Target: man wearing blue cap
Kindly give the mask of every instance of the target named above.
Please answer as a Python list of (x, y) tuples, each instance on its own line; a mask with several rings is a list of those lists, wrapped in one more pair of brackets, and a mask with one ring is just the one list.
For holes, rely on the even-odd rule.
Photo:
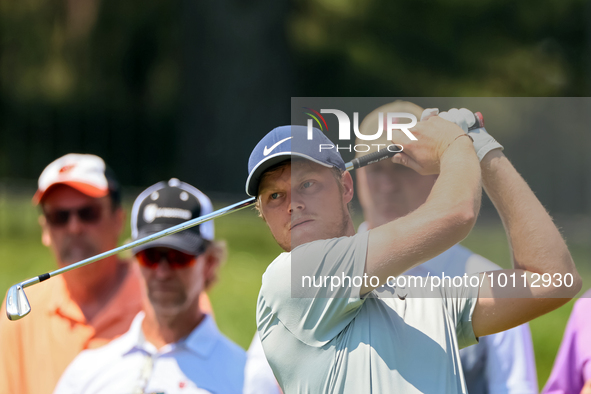
[[(400, 131), (393, 131), (393, 142), (404, 146), (404, 152), (391, 159), (422, 174), (439, 174), (427, 201), (408, 215), (364, 233), (356, 234), (347, 207), (353, 196), (353, 181), (337, 151), (320, 149), (321, 144), (333, 144), (317, 129), (309, 136), (306, 127), (290, 126), (276, 128), (261, 140), (251, 155), (246, 189), (249, 194), (257, 197), (257, 206), (277, 242), (286, 252), (277, 257), (264, 274), (257, 307), (257, 327), (268, 361), (285, 393), (467, 392), (457, 349), (477, 342), (478, 337), (508, 329), (557, 308), (578, 292), (581, 282), (565, 244), (549, 216), (522, 179), (482, 130), (467, 137), (467, 126), (475, 121), (463, 111), (449, 117), (466, 130), (434, 115), (410, 130), (418, 140), (412, 141)], [(479, 210), (481, 181), (498, 210), (510, 237), (516, 269), (490, 272), (463, 279), (471, 285), (446, 284), (429, 289), (400, 285), (394, 279), (407, 270), (439, 254), (465, 237), (472, 228)], [(572, 279), (549, 288), (530, 286), (532, 276), (549, 273)], [(524, 284), (500, 289), (494, 286), (500, 274), (517, 276)], [(475, 150), (484, 157), (480, 165)], [(335, 277), (342, 281), (335, 287)]]
[[(143, 311), (137, 315), (127, 333), (102, 348), (82, 352), (69, 366), (55, 389), (55, 394), (80, 393), (225, 393), (242, 394), (246, 356), (243, 350), (219, 332), (212, 317), (204, 312), (199, 305), (200, 294), (210, 287), (216, 278), (218, 269), (225, 255), (225, 244), (215, 240), (213, 222), (209, 221), (198, 226), (153, 241), (133, 249), (142, 278), (142, 299)], [(174, 178), (153, 185), (139, 195), (132, 208), (132, 237), (137, 240), (183, 222), (212, 212), (212, 204), (207, 196), (192, 186)]]

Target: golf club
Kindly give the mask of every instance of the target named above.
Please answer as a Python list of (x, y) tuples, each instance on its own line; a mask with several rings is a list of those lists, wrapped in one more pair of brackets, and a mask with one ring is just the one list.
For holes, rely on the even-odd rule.
[[(95, 262), (105, 258), (166, 236), (174, 234), (213, 219), (221, 217), (227, 214), (241, 210), (254, 204), (256, 199), (252, 197), (229, 206), (169, 228), (159, 232), (81, 261), (48, 273), (45, 273), (12, 286), (7, 293), (6, 304), (6, 312), (9, 320), (17, 320), (23, 318), (32, 310), (24, 290), (25, 288), (46, 280), (52, 277)], [(402, 146), (395, 144), (389, 146), (385, 149), (369, 154), (346, 163), (346, 170), (349, 171), (359, 168), (393, 156), (397, 153), (402, 151)]]
[[(46, 280), (52, 277), (95, 262), (121, 252), (187, 229), (205, 222), (240, 210), (253, 205), (256, 201), (255, 196), (229, 206), (169, 228), (159, 232), (124, 245), (81, 261), (48, 273), (45, 273), (12, 286), (7, 293), (6, 304), (6, 312), (9, 320), (18, 320), (30, 313), (31, 307), (24, 291), (25, 288)], [(393, 144), (382, 150), (355, 159), (350, 162), (346, 163), (346, 170), (351, 171), (393, 156), (403, 150), (402, 146), (397, 144)], [(476, 122), (469, 130), (484, 127), (483, 115), (479, 112), (474, 112)]]

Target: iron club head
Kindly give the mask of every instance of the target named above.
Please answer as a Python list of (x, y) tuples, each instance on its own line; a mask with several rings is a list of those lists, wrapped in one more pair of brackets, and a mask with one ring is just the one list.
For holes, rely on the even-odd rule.
[(15, 285), (14, 285), (9, 289), (6, 300), (6, 310), (7, 316), (9, 320), (16, 320), (20, 319), (28, 314), (31, 310), (30, 304), (25, 294), (24, 289), (20, 283)]

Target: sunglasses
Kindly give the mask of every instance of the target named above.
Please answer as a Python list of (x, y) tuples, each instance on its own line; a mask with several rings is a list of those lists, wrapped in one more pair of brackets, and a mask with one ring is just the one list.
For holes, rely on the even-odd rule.
[(81, 222), (85, 224), (95, 224), (99, 222), (102, 216), (102, 207), (99, 205), (90, 205), (81, 208), (66, 210), (61, 210), (59, 209), (51, 211), (44, 211), (44, 215), (48, 223), (52, 226), (59, 227), (67, 225), (70, 219), (71, 215), (76, 215)]
[(168, 262), (171, 269), (185, 268), (194, 264), (196, 260), (196, 256), (184, 253), (180, 251), (172, 249), (160, 249), (150, 248), (137, 253), (136, 257), (140, 265), (147, 268), (155, 269), (162, 260), (166, 260)]

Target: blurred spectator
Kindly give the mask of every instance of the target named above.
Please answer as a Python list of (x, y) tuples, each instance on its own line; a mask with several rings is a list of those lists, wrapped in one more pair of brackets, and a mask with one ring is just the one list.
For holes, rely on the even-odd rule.
[[(225, 244), (214, 240), (213, 221), (209, 222), (137, 247), (133, 249), (142, 277), (142, 296), (143, 312), (139, 313), (126, 334), (101, 348), (82, 352), (67, 369), (55, 390), (56, 393), (141, 393), (150, 392), (217, 393), (242, 394), (246, 353), (219, 332), (212, 317), (199, 310), (199, 296), (215, 281), (218, 269), (225, 256)], [(176, 179), (160, 182), (148, 188), (136, 199), (132, 211), (132, 230), (134, 239), (141, 238), (189, 220), (212, 212), (212, 205), (209, 199), (197, 189)]]
[[(480, 338), (478, 344), (460, 350), (463, 371), (469, 393), (538, 393), (534, 354), (529, 326), (525, 324), (503, 332)], [(365, 220), (359, 231), (366, 231), (404, 216), (413, 211), (425, 202), (435, 182), (437, 175), (423, 176), (411, 169), (387, 160), (357, 170), (357, 190)], [(497, 265), (459, 245), (455, 245), (444, 253), (405, 273), (414, 276), (441, 276), (443, 272), (448, 276), (456, 276), (500, 269)], [(403, 101), (397, 101), (377, 108), (362, 121), (360, 132), (367, 135), (375, 134), (378, 126), (379, 112), (383, 113), (383, 120), (387, 121), (386, 112), (404, 112), (414, 114), (419, 120), (424, 109), (412, 103)], [(368, 144), (371, 148), (370, 152), (357, 153), (358, 157), (377, 150), (376, 144), (382, 144), (383, 150), (388, 142), (385, 132), (380, 140), (367, 141), (357, 140), (356, 144)], [(409, 121), (405, 119), (401, 123)]]
[[(22, 320), (11, 322), (5, 319), (0, 319), (0, 393), (51, 393), (60, 376), (67, 366), (81, 350), (102, 345), (127, 330), (133, 318), (141, 308), (139, 297), (139, 282), (133, 275), (127, 262), (113, 256), (99, 263), (90, 265), (53, 278), (47, 282), (26, 290), (33, 310), (31, 314)], [(102, 159), (93, 155), (69, 154), (56, 160), (46, 167), (39, 179), (38, 190), (32, 201), (41, 207), (42, 242), (52, 250), (60, 268), (116, 247), (122, 230), (125, 216), (120, 204), (120, 188), (115, 178)]]
[[(51, 393), (64, 370), (80, 351), (101, 346), (127, 331), (134, 317), (141, 309), (139, 275), (131, 270), (128, 262), (115, 255), (98, 263), (74, 270), (26, 290), (33, 310), (26, 318), (16, 321), (0, 320), (0, 393), (38, 394)], [(41, 208), (42, 214), (39, 219), (42, 229), (42, 243), (52, 250), (59, 267), (63, 267), (81, 260), (115, 248), (122, 230), (125, 215), (121, 205), (120, 187), (114, 175), (100, 157), (84, 154), (68, 154), (49, 164), (41, 174), (33, 202)], [(4, 316), (6, 306), (3, 301), (2, 312)]]
[(272, 370), (266, 358), (258, 332), (256, 332), (255, 335), (247, 352), (247, 360), (245, 372), (245, 381), (244, 394), (280, 394), (281, 392), (279, 385), (275, 378)]
[(565, 393), (582, 394), (591, 394), (591, 319), (590, 315), (591, 307), (591, 291), (587, 291), (575, 304), (568, 322), (562, 342), (556, 358), (552, 372), (547, 383), (542, 392), (545, 394), (561, 394)]

